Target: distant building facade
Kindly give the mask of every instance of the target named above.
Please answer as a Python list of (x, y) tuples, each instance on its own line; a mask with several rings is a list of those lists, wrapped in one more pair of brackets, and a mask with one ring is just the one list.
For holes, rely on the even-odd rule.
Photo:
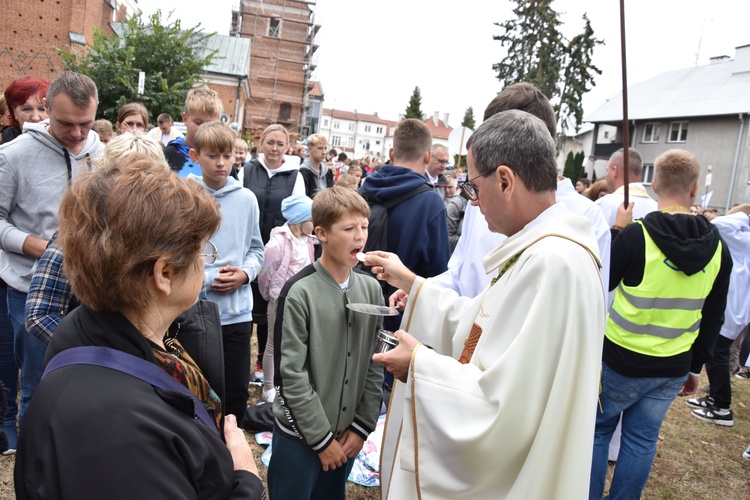
[[(454, 128), (448, 125), (449, 116), (448, 112), (444, 114), (443, 120), (440, 120), (439, 116), (439, 112), (436, 111), (432, 116), (424, 120), (431, 132), (433, 137), (433, 144), (441, 144), (449, 148), (449, 141), (448, 141), (450, 134)], [(451, 152), (451, 154), (458, 154), (458, 152)], [(451, 159), (451, 165), (453, 162)]]
[(308, 94), (308, 109), (302, 129), (302, 133), (306, 136), (320, 132), (321, 121), (323, 113), (324, 95), (321, 83), (316, 81), (312, 83), (312, 87)]
[(380, 118), (376, 114), (368, 114), (339, 110), (323, 109), (321, 124), (319, 132), (328, 138), (329, 147), (346, 153), (353, 158), (363, 158), (367, 156), (385, 161), (388, 152), (384, 150), (386, 131), (388, 122)]
[(274, 123), (283, 124), (296, 139), (307, 122), (310, 105), (308, 95), (313, 86), (310, 77), (314, 68), (313, 55), (317, 48), (315, 36), (320, 27), (314, 23), (314, 0), (240, 0), (239, 5), (233, 12), (230, 36), (251, 38), (251, 63), (252, 71), (249, 75), (250, 96), (244, 118), (244, 129), (263, 128)]
[[(628, 88), (630, 146), (639, 150), (643, 156), (644, 166), (643, 183), (649, 186), (653, 178), (653, 166), (655, 158), (665, 151), (673, 148), (688, 150), (697, 157), (702, 167), (700, 196), (712, 192), (708, 206), (726, 211), (732, 204), (750, 201), (750, 45), (737, 47), (734, 60), (724, 56), (711, 59), (711, 64), (663, 73), (651, 79)], [(594, 143), (589, 151), (597, 177), (604, 176), (608, 157), (623, 145), (622, 120), (622, 99), (619, 93), (585, 119), (594, 125)], [(604, 139), (599, 129), (605, 124), (616, 128), (615, 133)], [(708, 166), (712, 166), (710, 187), (705, 185)]]
[(3, 0), (0, 12), (0, 89), (4, 89), (10, 82), (23, 75), (34, 76), (51, 80), (63, 69), (62, 59), (58, 54), (56, 48), (85, 50), (85, 45), (93, 43), (93, 31), (95, 27), (105, 35), (115, 34), (109, 23), (124, 21), (128, 16), (140, 11), (135, 0)]
[(223, 108), (222, 120), (228, 123), (235, 122), (242, 128), (249, 105), (250, 93), (250, 86), (248, 76), (251, 72), (250, 67), (251, 39), (245, 38), (215, 35), (207, 40), (204, 50), (208, 53), (217, 50), (217, 55), (204, 70), (201, 78), (206, 85), (218, 93), (221, 99)]
[[(368, 156), (385, 162), (389, 157), (389, 152), (393, 145), (393, 137), (399, 122), (380, 118), (377, 113), (369, 114), (360, 113), (356, 111), (334, 110), (325, 108), (322, 114), (319, 132), (328, 137), (329, 147), (345, 152), (351, 157), (359, 159)], [(447, 125), (449, 115), (445, 113), (443, 121), (439, 119), (439, 114), (437, 111), (434, 115), (424, 120), (433, 135), (433, 143), (443, 144), (448, 148), (448, 139), (453, 128)], [(399, 116), (399, 120), (403, 120), (403, 116)]]

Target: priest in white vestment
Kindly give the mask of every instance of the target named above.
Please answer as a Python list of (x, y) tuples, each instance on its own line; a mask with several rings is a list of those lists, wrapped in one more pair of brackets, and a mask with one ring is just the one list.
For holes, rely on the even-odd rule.
[(597, 399), (605, 309), (597, 242), (589, 221), (555, 202), (556, 170), (554, 142), (542, 121), (523, 111), (504, 111), (485, 121), (473, 135), (468, 154), (468, 179), (465, 191), (487, 220), (490, 230), (508, 235), (508, 239), (484, 258), (485, 270), (498, 278), (475, 298), (464, 298), (408, 271), (395, 254), (368, 252), (366, 262), (378, 276), (409, 294), (399, 338), (401, 343), (393, 351), (373, 357), (400, 380), (392, 396), (381, 459), (381, 497), (389, 499), (414, 499), (587, 498), (595, 419), (591, 411)]

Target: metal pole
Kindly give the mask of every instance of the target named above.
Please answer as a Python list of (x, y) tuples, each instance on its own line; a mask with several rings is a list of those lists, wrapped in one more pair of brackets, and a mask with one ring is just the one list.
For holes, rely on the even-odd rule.
[(626, 48), (625, 23), (625, 11), (624, 0), (620, 0), (620, 20), (621, 42), (622, 83), (623, 129), (623, 160), (624, 190), (624, 207), (627, 208), (629, 204), (629, 145), (630, 139), (628, 114), (627, 81)]

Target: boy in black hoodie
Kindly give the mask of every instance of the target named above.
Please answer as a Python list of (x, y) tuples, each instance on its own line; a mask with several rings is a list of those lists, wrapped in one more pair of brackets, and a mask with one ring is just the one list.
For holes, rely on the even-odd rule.
[(655, 453), (659, 430), (667, 410), (676, 396), (694, 394), (698, 386), (698, 377), (704, 363), (709, 360), (722, 324), (732, 264), (731, 257), (717, 230), (705, 217), (690, 216), (688, 208), (696, 198), (700, 168), (695, 157), (684, 150), (669, 150), (656, 159), (653, 188), (658, 200), (658, 210), (622, 230), (612, 243), (610, 289), (617, 289), (607, 320), (604, 339), (600, 403), (597, 409), (594, 448), (589, 498), (601, 499), (605, 481), (609, 441), (622, 412), (622, 443), (610, 490), (612, 497), (639, 498), (648, 478)]

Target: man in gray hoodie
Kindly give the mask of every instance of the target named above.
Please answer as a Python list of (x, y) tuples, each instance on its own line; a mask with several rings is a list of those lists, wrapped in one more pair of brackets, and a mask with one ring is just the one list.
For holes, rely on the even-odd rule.
[(333, 172), (329, 169), (325, 163), (327, 146), (327, 138), (321, 134), (314, 134), (308, 137), (307, 146), (310, 154), (301, 165), (299, 170), (304, 180), (306, 193), (308, 197), (313, 198), (316, 194), (322, 190), (333, 186)]
[(20, 424), (40, 378), (46, 343), (27, 333), (25, 326), (25, 302), (36, 263), (46, 249), (48, 241), (58, 228), (58, 209), (63, 194), (70, 182), (82, 172), (89, 170), (93, 161), (99, 157), (104, 147), (96, 133), (91, 130), (95, 117), (98, 100), (97, 87), (91, 79), (78, 73), (65, 72), (53, 80), (43, 101), (49, 117), (46, 121), (25, 126), (23, 134), (15, 140), (0, 147), (0, 277), (7, 285), (8, 312), (14, 331), (14, 348), (16, 361), (21, 370), (21, 398), (19, 412)]

